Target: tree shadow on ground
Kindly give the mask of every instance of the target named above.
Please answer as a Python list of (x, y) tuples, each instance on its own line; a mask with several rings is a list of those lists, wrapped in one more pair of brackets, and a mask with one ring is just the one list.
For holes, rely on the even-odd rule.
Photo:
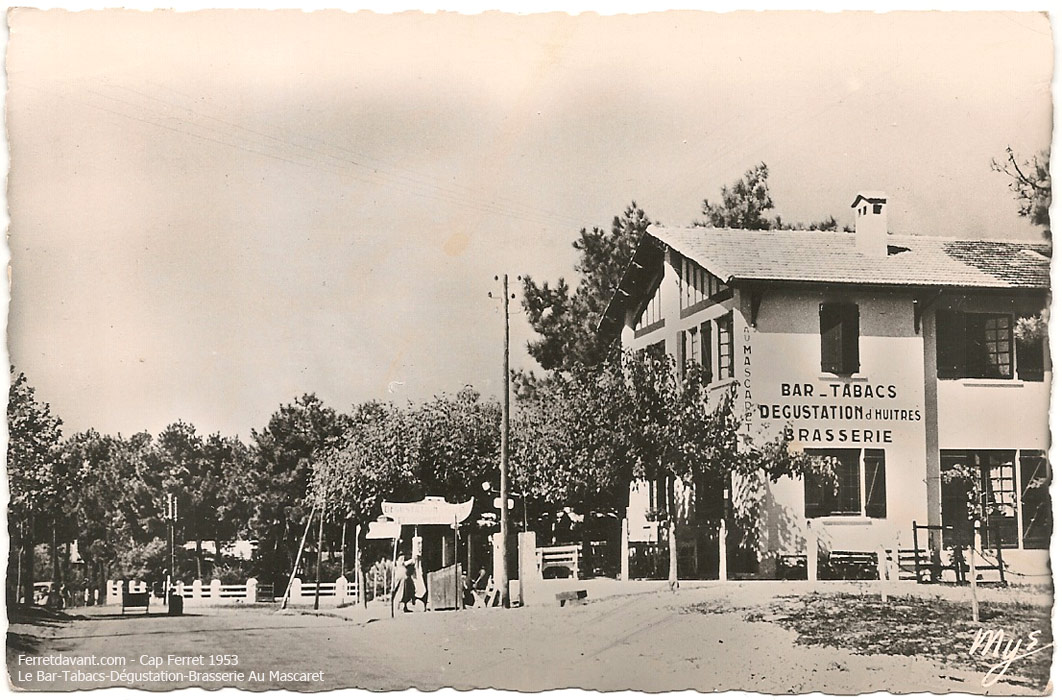
[(13, 632), (9, 632), (7, 636), (7, 648), (9, 652), (14, 652), (30, 654), (36, 654), (41, 647), (41, 639), (33, 635)]

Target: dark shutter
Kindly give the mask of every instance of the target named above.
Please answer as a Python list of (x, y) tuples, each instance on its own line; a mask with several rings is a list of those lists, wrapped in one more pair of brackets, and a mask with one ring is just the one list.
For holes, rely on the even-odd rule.
[(1020, 479), (1022, 514), (1022, 544), (1025, 549), (1048, 549), (1052, 529), (1051, 506), (1049, 490), (1050, 480), (1047, 460), (1044, 452), (1021, 450), (1020, 455)]
[(858, 373), (860, 367), (859, 348), (859, 309), (857, 305), (851, 304), (841, 306), (842, 328), (842, 372), (846, 374)]
[(952, 379), (962, 377), (965, 372), (965, 318), (961, 312), (942, 310), (937, 312), (936, 319), (937, 375), (939, 379)]
[(856, 304), (823, 303), (820, 308), (821, 367), (823, 372), (838, 374), (851, 374), (859, 371), (859, 310)]
[(685, 379), (686, 369), (686, 331), (679, 331), (677, 334), (676, 361), (676, 369), (679, 382), (681, 382)]
[(804, 476), (805, 496), (805, 518), (812, 518), (824, 517), (830, 514), (829, 499), (827, 498), (824, 479), (813, 474), (808, 474)]
[(1015, 344), (1017, 353), (1016, 363), (1017, 377), (1025, 381), (1044, 381), (1044, 339), (1036, 337), (1026, 341), (1016, 340)]
[(825, 372), (839, 374), (843, 372), (843, 319), (839, 307), (834, 304), (820, 304), (821, 371)]
[(865, 506), (865, 516), (873, 518), (886, 518), (886, 512), (885, 451), (878, 449), (867, 449), (864, 454)]
[(700, 325), (700, 354), (701, 352), (700, 362), (704, 370), (707, 374), (707, 382), (713, 382), (712, 346), (711, 323), (709, 320)]

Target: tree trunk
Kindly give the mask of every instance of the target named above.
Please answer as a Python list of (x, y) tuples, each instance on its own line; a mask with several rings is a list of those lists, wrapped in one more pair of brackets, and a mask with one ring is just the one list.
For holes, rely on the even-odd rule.
[(673, 591), (678, 588), (678, 552), (676, 528), (677, 516), (674, 489), (674, 483), (670, 477), (666, 481), (667, 492), (666, 498), (668, 513), (668, 532), (669, 566), (668, 576), (669, 588)]
[(361, 526), (356, 527), (355, 538), (355, 558), (356, 576), (358, 596), (364, 610), (367, 606), (367, 598), (365, 590), (365, 578), (363, 560), (363, 548), (361, 538)]
[(34, 519), (31, 514), (27, 520), (27, 536), (24, 540), (25, 560), (26, 558), (22, 580), (22, 595), (26, 605), (32, 605), (34, 601), (33, 595), (34, 589), (35, 548), (34, 527)]
[(60, 580), (60, 572), (58, 539), (58, 524), (56, 519), (53, 515), (51, 531), (50, 558), (51, 579), (52, 583), (46, 602), (47, 606), (53, 608), (58, 608)]
[(668, 575), (669, 588), (673, 591), (678, 588), (678, 551), (675, 520), (672, 516), (668, 521), (669, 570)]
[(340, 553), (341, 563), (341, 575), (345, 577), (347, 572), (346, 563), (346, 543), (347, 521), (345, 517), (342, 524)]

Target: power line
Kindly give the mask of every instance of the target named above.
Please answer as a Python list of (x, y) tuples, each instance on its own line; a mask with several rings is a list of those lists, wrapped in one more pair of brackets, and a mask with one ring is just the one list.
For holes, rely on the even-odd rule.
[[(380, 163), (380, 167), (359, 163), (357, 165), (377, 171), (393, 170), (396, 177), (400, 177), (414, 183), (448, 191), (461, 196), (478, 195), (474, 189), (456, 184), (441, 184), (436, 180), (412, 170), (373, 157), (363, 152), (353, 150), (344, 146), (319, 139), (303, 135), (304, 139), (347, 153), (357, 158)], [(578, 221), (570, 217), (553, 212), (547, 209), (533, 208), (507, 197), (495, 197), (490, 201), (500, 203), (507, 208), (524, 209), (532, 213), (555, 219), (563, 223), (572, 223), (578, 225)], [(196, 111), (186, 106), (166, 101), (146, 93), (141, 93), (125, 86), (115, 86), (122, 89), (137, 93), (149, 98), (174, 106), (197, 115), (272, 138), (274, 137), (205, 113)], [(194, 101), (195, 97), (182, 92), (160, 83), (150, 82), (151, 84), (175, 95)], [(276, 125), (270, 125), (274, 130), (281, 131)], [(331, 154), (325, 154), (329, 157), (337, 157)]]
[[(180, 128), (158, 121), (159, 118), (174, 120), (186, 126), (217, 133), (218, 129), (179, 118), (156, 110), (152, 113), (145, 107), (101, 92), (89, 90), (90, 94), (130, 107), (148, 112), (149, 118), (118, 109), (112, 109), (97, 102), (81, 100), (36, 86), (23, 84), (19, 87), (27, 87), (68, 101), (72, 100), (89, 107), (120, 117), (240, 151), (314, 170), (326, 170), (338, 175), (351, 178), (367, 184), (382, 185), (395, 184), (380, 181), (377, 173), (362, 175), (348, 168), (340, 168), (333, 164), (309, 157), (300, 153), (286, 154), (264, 146), (256, 148), (259, 144), (247, 144), (224, 137), (220, 138)], [(495, 205), (487, 205), (460, 199), (440, 192), (423, 192), (404, 187), (398, 182), (398, 188), (414, 196), (432, 199), (489, 214), (518, 219), (545, 226), (557, 223), (539, 216), (523, 214)], [(298, 149), (298, 144), (283, 143)]]
[[(441, 185), (422, 177), (405, 175), (387, 168), (377, 168), (350, 157), (342, 157), (320, 149), (307, 146), (184, 106), (126, 86), (115, 85), (114, 87), (183, 111), (196, 117), (217, 122), (231, 128), (273, 141), (282, 146), (302, 150), (340, 162), (345, 166), (353, 166), (383, 180), (382, 184), (390, 184), (422, 196), (436, 196), (444, 201), (502, 215), (536, 221), (545, 225), (554, 225), (558, 223), (574, 223), (572, 219), (516, 203), (490, 200), (476, 199), (474, 190), (453, 186)], [(365, 160), (377, 160), (338, 145), (310, 138), (328, 148), (344, 151)], [(155, 110), (159, 114), (204, 128), (213, 128), (175, 117), (172, 113)], [(409, 190), (409, 186), (429, 189), (428, 193)], [(147, 108), (140, 104), (126, 103), (136, 108)], [(175, 94), (191, 97), (172, 90)], [(299, 157), (314, 158), (300, 154)]]
[[(148, 119), (118, 111), (110, 110), (93, 103), (84, 103), (112, 113), (173, 131), (268, 157), (273, 157), (297, 165), (313, 169), (327, 168), (330, 172), (351, 177), (365, 183), (380, 185), (393, 184), (399, 189), (418, 197), (425, 197), (490, 214), (495, 214), (511, 218), (516, 218), (543, 225), (550, 225), (554, 223), (534, 215), (521, 214), (495, 205), (490, 205), (459, 199), (444, 193), (426, 192), (410, 189), (400, 183), (388, 183), (386, 178), (381, 182), (379, 173), (373, 172), (361, 175), (348, 169), (338, 169), (338, 166), (301, 153), (287, 154), (304, 161), (295, 161), (276, 154), (274, 148), (272, 153), (225, 140), (211, 137), (177, 128), (152, 119)], [(155, 109), (151, 116), (164, 119), (171, 119), (187, 126), (219, 133), (220, 129), (189, 121)], [(151, 114), (151, 108), (96, 91), (88, 92), (135, 109), (143, 109)], [(273, 137), (268, 137), (286, 146), (311, 150), (297, 144), (292, 144)], [(234, 135), (224, 134), (226, 138)]]

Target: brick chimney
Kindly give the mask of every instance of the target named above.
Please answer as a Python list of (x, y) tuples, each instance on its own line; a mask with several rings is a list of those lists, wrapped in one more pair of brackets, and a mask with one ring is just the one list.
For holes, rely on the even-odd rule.
[(864, 255), (875, 257), (887, 257), (887, 220), (886, 195), (881, 192), (862, 191), (858, 193), (851, 206), (855, 211), (855, 233), (856, 249)]

